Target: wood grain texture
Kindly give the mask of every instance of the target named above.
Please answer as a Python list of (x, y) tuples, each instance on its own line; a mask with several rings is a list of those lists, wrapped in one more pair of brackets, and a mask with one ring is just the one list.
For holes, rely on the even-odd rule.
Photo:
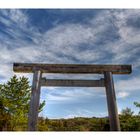
[(112, 72), (114, 74), (130, 74), (132, 70), (131, 65), (92, 65), (74, 64), (48, 64), (32, 63), (14, 63), (13, 68), (14, 72), (18, 72), (31, 73), (35, 71), (35, 70), (39, 70), (44, 73), (63, 73), (84, 74), (102, 74), (105, 72)]
[(116, 99), (116, 97), (115, 92), (113, 79), (112, 74), (111, 72), (105, 72), (104, 74), (105, 82), (106, 92), (107, 100), (108, 110), (109, 116), (110, 126), (110, 130), (113, 131), (120, 131), (120, 125), (117, 106)]
[(41, 86), (53, 86), (60, 87), (58, 86), (65, 87), (104, 87), (104, 79), (98, 80), (76, 80), (64, 79), (66, 80), (62, 79), (49, 79), (43, 78), (41, 81)]
[(30, 105), (28, 117), (28, 130), (31, 131), (36, 131), (37, 129), (38, 112), (39, 108), (40, 92), (41, 84), (41, 78), (42, 74), (41, 71), (35, 71), (33, 75), (32, 91), (31, 96)]

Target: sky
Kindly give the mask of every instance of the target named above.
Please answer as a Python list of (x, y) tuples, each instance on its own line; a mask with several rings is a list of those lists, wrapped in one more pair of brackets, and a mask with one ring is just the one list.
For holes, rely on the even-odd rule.
[[(13, 72), (13, 62), (40, 63), (67, 64), (132, 64), (132, 73), (129, 75), (113, 75), (115, 87), (118, 109), (119, 114), (123, 108), (130, 107), (137, 115), (138, 109), (133, 105), (134, 101), (140, 102), (140, 27), (140, 10), (134, 9), (94, 9), (27, 9), (0, 9), (0, 63), (1, 67), (0, 72), (0, 83), (5, 83), (9, 78), (15, 74), (19, 76), (25, 76), (29, 78), (31, 85), (32, 83), (32, 74), (16, 73)], [(70, 87), (41, 87), (41, 102), (45, 99), (46, 104), (40, 115), (49, 118), (57, 118), (86, 117), (92, 117), (94, 116), (99, 117), (108, 116), (105, 88), (88, 88), (80, 87), (82, 88)], [(88, 74), (84, 75), (80, 74), (76, 75), (70, 74), (42, 74), (49, 79), (57, 78), (56, 79), (64, 78), (62, 79), (100, 79), (104, 75)]]

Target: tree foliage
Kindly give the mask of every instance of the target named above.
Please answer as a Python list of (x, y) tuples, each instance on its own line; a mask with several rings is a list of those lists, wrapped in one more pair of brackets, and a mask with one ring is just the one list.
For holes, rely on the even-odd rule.
[[(140, 108), (140, 103), (136, 102), (134, 102), (134, 105), (139, 108)], [(140, 110), (138, 114), (140, 115)]]
[(130, 108), (126, 107), (126, 108), (122, 110), (121, 114), (127, 117), (131, 117), (134, 113)]
[[(29, 84), (28, 78), (23, 77), (25, 76), (18, 78), (15, 74), (7, 83), (0, 85), (0, 107), (1, 105), (0, 114), (0, 125), (2, 125), (1, 130), (2, 129), (5, 129), (3, 127), (7, 127), (7, 125), (11, 127), (7, 128), (9, 130), (13, 130), (19, 123), (23, 123), (27, 122), (28, 113), (29, 109), (29, 105), (31, 93), (31, 87)], [(40, 104), (39, 110), (41, 111), (45, 104), (45, 102), (44, 102)]]
[[(38, 126), (38, 130), (41, 131), (110, 131), (109, 119), (107, 117), (101, 118), (94, 118), (96, 117), (90, 118), (86, 118), (80, 117), (76, 118), (62, 119), (46, 119), (42, 117), (39, 118)], [(121, 131), (140, 131), (140, 117), (132, 115), (132, 116), (126, 119), (124, 115), (119, 115), (121, 128)]]

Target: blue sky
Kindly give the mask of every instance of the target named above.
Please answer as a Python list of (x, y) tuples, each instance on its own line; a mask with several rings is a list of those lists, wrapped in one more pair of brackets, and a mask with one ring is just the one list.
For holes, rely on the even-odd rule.
[[(134, 100), (140, 102), (140, 28), (140, 10), (128, 10), (120, 9), (116, 10), (112, 9), (106, 10), (96, 9), (86, 9), (82, 10), (78, 9), (45, 9), (41, 10), (37, 9), (32, 10), (24, 9), (25, 10), (15, 9), (10, 10), (6, 9), (0, 9), (0, 62), (1, 66), (0, 73), (0, 82), (3, 83), (7, 81), (14, 73), (12, 69), (13, 62), (26, 62), (30, 63), (34, 62), (47, 63), (53, 63), (96, 64), (132, 64), (133, 71), (131, 75), (114, 75), (115, 86), (118, 108), (119, 113), (123, 108), (130, 107), (136, 114), (138, 110), (133, 104)], [(46, 100), (46, 105), (40, 115), (50, 118), (65, 118), (82, 116), (85, 117), (99, 116), (97, 117), (107, 116), (107, 106), (105, 92), (105, 88), (77, 88), (43, 87), (41, 94), (41, 101)], [(45, 74), (42, 76), (49, 78), (54, 78), (96, 79), (103, 77), (102, 75), (79, 75)], [(15, 73), (19, 76), (25, 75), (29, 78), (31, 84), (32, 74), (23, 74)]]

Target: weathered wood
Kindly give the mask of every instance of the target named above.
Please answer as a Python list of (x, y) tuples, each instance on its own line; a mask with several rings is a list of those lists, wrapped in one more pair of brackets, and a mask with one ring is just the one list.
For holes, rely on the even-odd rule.
[(22, 72), (29, 73), (33, 72), (34, 69), (39, 70), (43, 72), (44, 73), (73, 73), (78, 74), (82, 73), (85, 74), (92, 73), (103, 74), (105, 72), (112, 72), (114, 74), (130, 74), (131, 72), (131, 65), (90, 65), (70, 64), (47, 64), (31, 63), (14, 63), (13, 70), (16, 72)]
[(41, 86), (54, 86), (59, 87), (57, 86), (68, 87), (104, 87), (104, 79), (98, 80), (76, 80), (64, 79), (66, 80), (62, 79), (50, 79), (42, 78), (41, 82)]
[[(115, 92), (112, 74), (130, 74), (132, 70), (131, 65), (91, 65), (71, 64), (49, 64), (29, 63), (14, 63), (13, 70), (16, 72), (34, 73), (33, 78), (32, 92), (30, 104), (29, 116), (28, 125), (28, 129), (29, 131), (33, 131), (37, 130), (36, 124), (37, 125), (38, 112), (40, 95), (40, 87), (43, 86), (58, 86), (79, 87), (101, 87), (105, 86), (106, 90), (107, 101), (109, 116), (110, 126), (110, 130), (113, 131), (118, 131), (120, 130), (120, 126), (118, 114), (116, 101)], [(66, 79), (68, 80), (56, 79), (50, 79), (40, 78), (42, 77), (42, 73), (65, 73), (70, 74), (68, 73), (79, 74), (104, 74), (105, 81), (104, 79), (96, 80), (74, 80)]]
[(38, 112), (39, 108), (40, 92), (41, 84), (41, 78), (42, 74), (41, 71), (34, 71), (33, 78), (32, 90), (30, 104), (28, 119), (28, 130), (31, 131), (36, 131), (37, 129)]
[(109, 114), (110, 128), (111, 131), (120, 131), (120, 125), (118, 113), (116, 99), (114, 85), (112, 74), (111, 72), (106, 72), (104, 73), (105, 81), (106, 92), (107, 100), (108, 110)]

